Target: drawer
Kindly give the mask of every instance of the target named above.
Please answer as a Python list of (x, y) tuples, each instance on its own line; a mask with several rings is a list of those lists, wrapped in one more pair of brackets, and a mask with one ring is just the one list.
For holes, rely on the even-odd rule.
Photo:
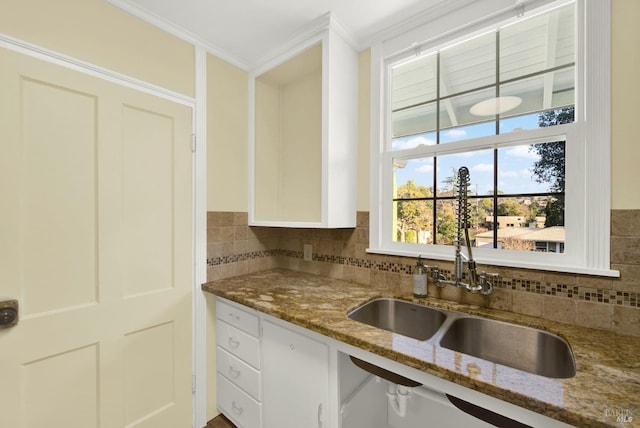
[(216, 298), (216, 318), (217, 318), (254, 336), (259, 337), (259, 319), (256, 315), (226, 303)]
[(250, 395), (258, 401), (261, 401), (261, 381), (260, 372), (241, 360), (231, 354), (220, 347), (217, 347), (216, 354), (216, 367), (218, 372)]
[(232, 383), (219, 373), (217, 375), (217, 405), (219, 410), (223, 413), (235, 424), (240, 428), (260, 428), (262, 424), (261, 419), (261, 405), (247, 394)]
[(230, 353), (257, 369), (260, 369), (260, 344), (258, 339), (241, 330), (238, 329), (218, 319), (216, 325), (216, 344)]

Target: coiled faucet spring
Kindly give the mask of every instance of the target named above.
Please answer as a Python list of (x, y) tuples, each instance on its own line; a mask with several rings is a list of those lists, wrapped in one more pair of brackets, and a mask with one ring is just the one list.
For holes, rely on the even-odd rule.
[(469, 234), (470, 220), (470, 212), (471, 208), (468, 199), (468, 189), (470, 181), (470, 175), (467, 167), (463, 166), (459, 168), (456, 181), (457, 197), (457, 233), (455, 269), (456, 280), (461, 281), (463, 274), (463, 262), (462, 260), (464, 256), (461, 252), (461, 248), (464, 244), (467, 249), (467, 253), (466, 262), (468, 266), (469, 276), (469, 286), (473, 289), (477, 289), (477, 281), (476, 264), (473, 258), (471, 242)]
[[(471, 206), (468, 200), (468, 192), (470, 181), (470, 176), (468, 168), (463, 166), (459, 168), (455, 181), (456, 199), (456, 209), (457, 225), (455, 247), (454, 272), (454, 280), (446, 280), (439, 272), (438, 267), (432, 267), (432, 277), (436, 286), (443, 287), (448, 284), (463, 288), (472, 292), (479, 292), (484, 295), (488, 295), (492, 293), (492, 283), (488, 281), (488, 277), (493, 277), (497, 275), (483, 272), (478, 276), (476, 268), (476, 261), (473, 259), (471, 242), (469, 234), (471, 210)], [(466, 262), (468, 269), (468, 283), (463, 282), (463, 266)], [(466, 257), (462, 252), (462, 245), (466, 246), (467, 252)]]

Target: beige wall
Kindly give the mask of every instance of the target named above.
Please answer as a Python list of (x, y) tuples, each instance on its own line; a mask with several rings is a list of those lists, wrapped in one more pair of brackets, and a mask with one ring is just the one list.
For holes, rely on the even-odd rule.
[(212, 55), (207, 55), (207, 171), (208, 175), (207, 204), (208, 211), (248, 211), (248, 97), (248, 73)]
[(57, 0), (53, 1), (31, 0), (2, 0), (0, 19), (0, 32), (28, 42), (163, 87), (188, 96), (195, 96), (195, 67), (193, 46), (101, 0)]
[(640, 31), (637, 26), (640, 21), (640, 2), (636, 0), (613, 0), (612, 45), (612, 188), (611, 197), (613, 209), (640, 209), (640, 192), (637, 187), (640, 180), (640, 123), (639, 119), (640, 81), (637, 74), (640, 69)]

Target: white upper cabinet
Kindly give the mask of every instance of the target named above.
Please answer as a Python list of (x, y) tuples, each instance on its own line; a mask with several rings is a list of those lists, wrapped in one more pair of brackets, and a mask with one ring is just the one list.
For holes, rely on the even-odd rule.
[(250, 76), (249, 153), (250, 188), (249, 195), (249, 225), (270, 226), (320, 228), (355, 227), (356, 217), (357, 119), (357, 53), (344, 38), (336, 23), (327, 15), (325, 23), (303, 42), (253, 71)]

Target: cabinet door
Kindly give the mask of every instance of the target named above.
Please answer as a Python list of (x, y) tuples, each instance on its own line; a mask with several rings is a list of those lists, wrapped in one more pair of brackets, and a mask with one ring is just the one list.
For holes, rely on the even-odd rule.
[(328, 428), (329, 372), (328, 348), (325, 344), (269, 322), (263, 322), (263, 329), (263, 415), (265, 428)]

